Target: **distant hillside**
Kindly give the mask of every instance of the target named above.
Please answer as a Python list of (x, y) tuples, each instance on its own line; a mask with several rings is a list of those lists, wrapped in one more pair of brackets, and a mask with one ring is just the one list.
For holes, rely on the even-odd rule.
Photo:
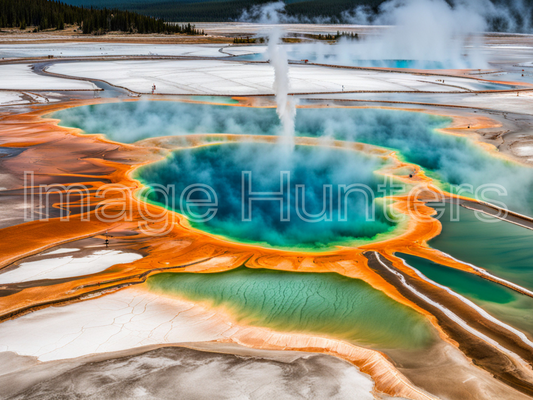
[[(272, 2), (272, 0), (133, 0), (65, 0), (67, 4), (101, 7), (110, 7), (138, 12), (142, 14), (179, 22), (219, 22), (236, 20), (242, 15), (242, 11), (255, 5)], [(363, 5), (368, 7), (371, 12), (378, 13), (380, 5), (386, 0), (285, 0), (287, 14), (299, 17), (304, 21), (310, 19), (320, 22), (320, 17), (327, 18), (329, 22), (343, 22), (341, 18), (342, 13)], [(506, 18), (510, 16), (516, 21), (517, 31), (530, 30), (533, 26), (533, 0), (491, 0), (494, 4), (508, 8), (505, 16), (492, 15), (488, 19), (489, 31), (509, 31), (509, 22)], [(445, 0), (450, 4), (455, 0)], [(532, 25), (528, 28), (527, 20)]]
[[(254, 5), (269, 3), (274, 0), (169, 0), (165, 1), (155, 0), (65, 0), (69, 4), (100, 7), (114, 7), (128, 10), (173, 21), (184, 22), (220, 22), (237, 20), (244, 10)], [(360, 5), (369, 5), (377, 10), (378, 6), (386, 0), (287, 0), (286, 10), (288, 14), (308, 18), (328, 17), (338, 20), (343, 11), (350, 10)]]
[(189, 24), (185, 25), (169, 25), (162, 19), (143, 15), (129, 11), (122, 11), (118, 9), (96, 8), (85, 8), (48, 0), (0, 0), (0, 28), (16, 28), (25, 29), (33, 26), (35, 31), (52, 29), (61, 30), (65, 29), (65, 25), (78, 25), (84, 34), (102, 34), (109, 31), (117, 31), (141, 33), (175, 33), (202, 34)]

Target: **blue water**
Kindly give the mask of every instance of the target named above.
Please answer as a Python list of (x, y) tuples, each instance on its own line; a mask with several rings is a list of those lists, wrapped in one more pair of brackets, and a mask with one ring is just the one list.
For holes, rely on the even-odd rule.
[[(512, 210), (533, 215), (533, 170), (493, 156), (466, 138), (440, 133), (435, 129), (446, 127), (452, 119), (414, 112), (373, 109), (330, 108), (307, 109), (297, 110), (295, 126), (297, 136), (328, 137), (342, 140), (362, 142), (393, 149), (403, 160), (420, 165), (447, 190), (452, 190), (466, 196), (472, 196), (492, 202), (499, 201)], [(280, 134), (281, 128), (275, 109), (167, 102), (128, 102), (79, 107), (65, 110), (53, 114), (63, 125), (81, 128), (88, 133), (104, 133), (111, 140), (128, 143), (151, 137), (200, 133), (224, 133), (266, 135)]]
[[(176, 151), (164, 161), (148, 165), (138, 170), (138, 179), (152, 187), (171, 186), (176, 189), (169, 198), (160, 191), (153, 191), (147, 194), (147, 199), (175, 210), (188, 216), (195, 227), (236, 241), (257, 243), (278, 248), (327, 249), (337, 244), (349, 245), (357, 240), (374, 239), (377, 235), (389, 233), (394, 227), (394, 220), (388, 218), (381, 206), (372, 196), (382, 196), (392, 193), (385, 187), (383, 192), (378, 190), (384, 179), (374, 173), (384, 164), (381, 159), (348, 150), (307, 146), (298, 146), (289, 154), (277, 144), (267, 144), (242, 143), (238, 144), (221, 144)], [(192, 193), (191, 199), (216, 201), (216, 214), (205, 221), (199, 221), (199, 217), (210, 209), (203, 204), (188, 207), (186, 202), (191, 186), (199, 184), (210, 189), (210, 193), (200, 192)], [(364, 185), (365, 193), (340, 194), (341, 185)], [(253, 195), (243, 198), (243, 193), (274, 193), (269, 195)], [(275, 196), (284, 200), (263, 200), (259, 198)], [(282, 188), (289, 196), (275, 195)], [(250, 173), (250, 181), (243, 179), (243, 173)], [(280, 177), (281, 172), (288, 173), (287, 179)]]

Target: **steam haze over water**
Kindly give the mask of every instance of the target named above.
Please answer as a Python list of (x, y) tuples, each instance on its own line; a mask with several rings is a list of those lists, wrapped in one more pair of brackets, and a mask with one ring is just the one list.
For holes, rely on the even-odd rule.
[[(473, 191), (485, 184), (497, 184), (501, 189), (501, 193), (487, 191), (485, 201), (499, 201), (512, 210), (533, 215), (533, 203), (530, 194), (533, 189), (533, 175), (529, 169), (489, 154), (466, 138), (442, 134), (435, 130), (449, 124), (450, 119), (421, 113), (374, 109), (324, 108), (314, 109), (300, 108), (295, 119), (295, 131), (297, 136), (321, 137), (325, 140), (334, 139), (363, 142), (396, 150), (403, 159), (421, 166), (446, 189), (450, 189), (451, 185), (472, 185)], [(72, 108), (53, 114), (64, 125), (81, 128), (88, 133), (104, 133), (112, 140), (128, 143), (151, 137), (200, 133), (226, 133), (264, 135), (279, 135), (283, 130), (274, 108), (257, 108), (181, 103), (177, 102), (125, 102)], [(461, 193), (465, 195), (474, 195), (468, 190)]]

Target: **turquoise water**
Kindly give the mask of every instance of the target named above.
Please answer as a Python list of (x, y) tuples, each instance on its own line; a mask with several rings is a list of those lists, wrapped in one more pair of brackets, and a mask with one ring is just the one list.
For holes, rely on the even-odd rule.
[(150, 290), (183, 297), (193, 301), (208, 302), (209, 306), (225, 308), (239, 323), (271, 328), (278, 331), (323, 334), (331, 337), (383, 348), (405, 348), (410, 349), (423, 348), (431, 343), (433, 335), (429, 324), (422, 315), (396, 302), (363, 281), (349, 278), (333, 273), (310, 273), (277, 271), (261, 269), (257, 270), (243, 267), (226, 272), (205, 274), (188, 273), (172, 274), (161, 274), (148, 278), (147, 283)]
[[(347, 54), (347, 52), (340, 49), (337, 50), (335, 46), (324, 46), (324, 48), (332, 48), (331, 52), (327, 53), (308, 50), (288, 50), (287, 54), (289, 61), (297, 62), (307, 60), (312, 63), (360, 67), (385, 68), (399, 68), (436, 70), (439, 69), (451, 69), (458, 68), (457, 61), (451, 61), (424, 60), (406, 59), (367, 59), (351, 54)], [(232, 57), (232, 60), (255, 61), (268, 61), (269, 56), (267, 52), (256, 53), (243, 55)], [(462, 63), (462, 68), (475, 68), (475, 66), (470, 65), (468, 60), (464, 59)], [(498, 86), (503, 87), (503, 85)]]
[[(198, 133), (216, 133), (257, 134), (276, 135), (279, 130), (279, 120), (274, 109), (257, 109), (219, 105), (211, 105), (190, 103), (158, 101), (137, 101), (133, 102), (121, 102), (77, 107), (56, 112), (51, 116), (61, 120), (60, 125), (82, 129), (85, 133), (104, 133), (110, 140), (126, 143), (133, 143), (147, 138)], [(216, 98), (216, 102), (234, 102), (230, 97)], [(197, 100), (203, 99), (199, 96)]]
[[(258, 108), (162, 101), (136, 101), (134, 102), (122, 102), (84, 106), (62, 110), (52, 114), (52, 117), (60, 119), (60, 125), (82, 129), (87, 133), (102, 133), (112, 140), (125, 143), (132, 143), (146, 138), (199, 133), (223, 133), (265, 135), (275, 135), (281, 132), (281, 124), (274, 108)], [(385, 139), (391, 140), (408, 138), (410, 133), (418, 137), (427, 136), (436, 128), (444, 127), (450, 123), (451, 119), (420, 113), (374, 109), (354, 109), (320, 108), (316, 109), (298, 109), (295, 122), (296, 133), (300, 136), (331, 136), (341, 139), (356, 140), (357, 137), (370, 142), (377, 131), (382, 133), (376, 143), (381, 142), (386, 146)], [(229, 98), (216, 98), (216, 102), (233, 101)]]
[(489, 223), (480, 221), (474, 212), (460, 207), (458, 216), (460, 221), (451, 221), (451, 211), (449, 206), (443, 209), (443, 216), (440, 220), (443, 226), (442, 233), (430, 241), (429, 245), (465, 262), (481, 267), (502, 278), (507, 279), (533, 291), (533, 231), (522, 227), (483, 215), (484, 218), (494, 222)]
[(403, 259), (410, 265), (417, 269), (429, 278), (459, 293), (468, 297), (483, 301), (493, 302), (499, 304), (504, 304), (513, 301), (515, 298), (513, 291), (495, 283), (469, 273), (440, 265), (425, 259), (401, 253), (397, 255)]
[[(351, 57), (344, 57), (340, 58), (333, 54), (319, 56), (315, 53), (311, 52), (295, 51), (288, 51), (288, 57), (290, 61), (296, 61), (307, 60), (312, 63), (317, 63), (335, 65), (339, 65), (363, 67), (392, 68), (406, 68), (429, 69), (441, 69), (450, 68), (451, 65), (440, 61), (422, 60), (404, 60), (384, 59), (380, 60), (376, 59), (362, 59)], [(268, 61), (268, 53), (254, 53), (233, 57), (232, 60), (255, 61)]]
[[(396, 150), (403, 160), (420, 165), (447, 190), (463, 184), (460, 194), (479, 198), (490, 202), (501, 201), (512, 210), (533, 215), (533, 200), (530, 195), (533, 190), (533, 170), (492, 156), (466, 138), (442, 134), (435, 130), (449, 125), (451, 119), (421, 113), (389, 110), (368, 109), (320, 108), (316, 109), (298, 109), (295, 122), (296, 134), (300, 136), (329, 137), (343, 140), (363, 142)], [(225, 133), (267, 135), (276, 135), (282, 130), (275, 109), (207, 105), (157, 101), (159, 102), (128, 102), (79, 107), (56, 112), (53, 116), (61, 119), (63, 125), (81, 128), (88, 133), (104, 133), (112, 140), (129, 143), (149, 137), (198, 133)], [(508, 192), (481, 191), (485, 184), (498, 185), (496, 189)]]
[[(437, 179), (444, 189), (463, 195), (474, 197), (493, 202), (499, 201), (507, 205), (510, 209), (533, 215), (533, 200), (530, 194), (533, 190), (533, 170), (493, 156), (467, 138), (441, 133), (435, 130), (444, 127), (452, 120), (447, 118), (437, 117), (425, 114), (396, 111), (382, 113), (377, 110), (355, 110), (334, 108), (321, 110), (302, 110), (297, 117), (297, 132), (311, 136), (330, 135), (339, 139), (363, 142), (396, 150), (402, 159), (419, 165), (425, 169), (431, 177)], [(496, 192), (490, 189), (487, 184), (503, 192)]]
[(533, 309), (533, 299), (527, 296), (522, 295), (514, 291), (503, 286), (466, 272), (450, 268), (419, 257), (398, 253), (397, 255), (428, 278), (438, 283), (451, 289), (455, 292), (467, 298), (475, 303), (503, 322), (507, 323), (530, 334), (533, 334), (533, 314), (529, 311)]
[[(148, 165), (139, 169), (137, 178), (151, 187), (174, 185), (175, 191), (169, 207), (188, 216), (193, 226), (209, 232), (242, 242), (259, 243), (279, 248), (320, 249), (332, 248), (336, 244), (351, 244), (358, 239), (375, 239), (377, 235), (388, 233), (395, 227), (394, 221), (388, 219), (379, 202), (372, 197), (391, 193), (385, 184), (381, 192), (378, 185), (383, 184), (383, 178), (373, 172), (383, 166), (383, 160), (348, 150), (310, 146), (297, 146), (291, 154), (277, 144), (264, 144), (242, 143), (238, 144), (221, 144), (177, 151), (164, 161)], [(207, 221), (198, 221), (197, 217), (208, 211), (204, 205), (188, 207), (184, 201), (189, 186), (198, 184), (205, 185), (212, 189), (218, 200), (216, 215)], [(247, 199), (262, 197), (257, 195), (250, 196), (243, 200), (243, 193), (258, 192), (278, 193), (281, 186), (289, 196), (276, 196), (283, 199), (283, 206), (280, 201), (254, 200), (250, 206)], [(149, 201), (165, 205), (169, 204), (166, 196), (160, 191), (152, 191), (146, 196)], [(340, 194), (341, 185), (364, 185), (365, 193)], [(193, 200), (209, 199), (213, 201), (214, 197), (204, 192), (197, 192), (192, 195)], [(251, 172), (251, 185), (243, 188), (243, 171)], [(289, 174), (282, 186), (281, 171)], [(320, 216), (325, 209), (324, 218), (313, 218), (312, 214)], [(297, 192), (298, 184), (304, 189)]]

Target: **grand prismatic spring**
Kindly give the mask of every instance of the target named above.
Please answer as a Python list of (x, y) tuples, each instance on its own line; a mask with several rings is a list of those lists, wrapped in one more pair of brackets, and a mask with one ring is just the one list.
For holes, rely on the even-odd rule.
[(279, 2), (245, 8), (236, 20), (182, 25), (137, 16), (137, 23), (122, 27), (122, 11), (90, 10), (91, 2), (71, 2), (106, 18), (71, 20), (63, 5), (42, 1), (59, 23), (57, 28), (10, 22), (18, 7), (0, 16), (0, 134), (0, 398), (5, 399), (297, 399), (532, 399), (533, 395), (533, 42), (528, 15), (533, 14), (528, 2), (446, 2), (439, 0), (389, 1), (351, 6), (333, 19), (299, 16), (296, 6)]

